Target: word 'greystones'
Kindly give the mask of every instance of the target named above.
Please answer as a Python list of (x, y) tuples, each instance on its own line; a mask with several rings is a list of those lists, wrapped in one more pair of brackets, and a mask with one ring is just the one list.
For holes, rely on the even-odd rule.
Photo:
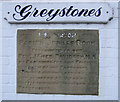
[[(82, 17), (80, 16), (87, 17), (97, 17), (101, 16), (102, 8), (103, 7), (100, 7), (96, 10), (95, 8), (89, 9), (83, 8), (79, 10), (79, 9), (74, 8), (74, 6), (66, 7), (65, 7), (61, 9), (60, 8), (54, 9), (55, 8), (48, 9), (44, 8), (41, 10), (39, 10), (35, 7), (34, 9), (32, 5), (27, 5), (23, 7), (20, 6), (22, 5), (16, 5), (15, 8), (15, 13), (13, 14), (13, 18), (18, 21), (24, 20), (30, 17), (47, 17), (46, 20), (46, 21), (50, 21), (54, 19), (54, 18), (58, 16), (59, 17)], [(18, 17), (19, 15), (19, 19)]]

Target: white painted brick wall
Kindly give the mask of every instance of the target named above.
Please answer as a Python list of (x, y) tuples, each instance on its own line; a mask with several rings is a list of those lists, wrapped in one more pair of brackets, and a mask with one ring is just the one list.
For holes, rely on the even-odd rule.
[[(0, 61), (2, 58), (2, 72), (0, 75), (1, 76), (2, 76), (2, 86), (3, 91), (2, 92), (2, 96), (3, 100), (29, 100), (27, 99), (34, 100), (40, 100), (44, 99), (61, 100), (59, 99), (67, 100), (67, 99), (71, 100), (75, 100), (79, 99), (84, 100), (88, 100), (92, 99), (97, 100), (117, 100), (118, 84), (117, 80), (118, 76), (118, 30), (118, 5), (117, 1), (116, 3), (112, 2), (114, 3), (110, 3), (110, 6), (115, 9), (114, 10), (115, 12), (113, 20), (112, 20), (106, 24), (24, 24), (9, 24), (3, 17), (2, 20), (2, 25), (3, 23), (2, 30), (2, 35), (0, 35), (0, 39), (2, 39), (2, 55), (0, 50)], [(17, 69), (16, 60), (17, 59), (16, 52), (17, 54), (16, 47), (16, 43), (17, 29), (97, 29), (99, 30), (100, 46), (100, 57), (99, 61), (100, 63), (99, 68), (100, 80), (99, 78), (100, 86), (99, 85), (100, 89), (99, 88), (100, 95), (98, 96), (88, 96), (70, 95), (44, 95), (36, 94), (38, 95), (30, 94), (17, 94), (16, 91), (16, 73)], [(5, 9), (4, 4), (3, 7)], [(1, 16), (4, 17), (4, 16), (5, 15)]]

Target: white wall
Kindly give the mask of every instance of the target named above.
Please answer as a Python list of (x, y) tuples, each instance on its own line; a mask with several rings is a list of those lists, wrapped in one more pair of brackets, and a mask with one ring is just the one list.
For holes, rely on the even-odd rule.
[[(106, 24), (9, 24), (4, 18), (4, 13), (3, 11), (2, 20), (2, 35), (0, 35), (0, 39), (2, 39), (2, 55), (0, 52), (0, 60), (1, 58), (3, 62), (2, 63), (3, 67), (2, 68), (2, 73), (0, 73), (0, 74), (2, 77), (2, 87), (2, 100), (39, 100), (46, 99), (50, 100), (50, 99), (54, 100), (58, 99), (57, 100), (61, 99), (64, 100), (70, 99), (68, 100), (117, 100), (118, 98), (118, 4), (117, 2), (113, 2), (109, 4), (113, 9), (114, 7), (114, 18)], [(17, 38), (16, 40), (17, 34), (17, 29), (98, 29), (99, 31), (100, 45), (99, 70), (99, 96), (81, 95), (83, 96), (77, 95), (49, 95), (31, 94), (17, 94), (16, 91), (16, 75), (17, 69), (16, 60), (17, 58), (16, 53)], [(3, 6), (5, 5), (2, 5), (4, 10), (5, 11), (6, 11), (6, 7)]]

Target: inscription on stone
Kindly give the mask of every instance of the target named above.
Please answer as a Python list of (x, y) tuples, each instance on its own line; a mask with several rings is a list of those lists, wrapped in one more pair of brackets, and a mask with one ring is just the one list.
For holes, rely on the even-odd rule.
[(27, 30), (18, 30), (17, 33), (17, 93), (26, 93), (47, 94), (60, 94), (81, 95), (98, 95), (99, 85), (99, 31), (97, 30), (91, 30), (69, 29), (32, 29), (34, 30), (29, 29)]

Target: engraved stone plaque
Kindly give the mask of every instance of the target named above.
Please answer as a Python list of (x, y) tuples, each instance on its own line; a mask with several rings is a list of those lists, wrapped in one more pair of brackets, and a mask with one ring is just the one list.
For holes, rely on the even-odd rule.
[(60, 94), (81, 95), (98, 95), (99, 85), (99, 32), (98, 30), (94, 30), (66, 29), (32, 29), (34, 30), (29, 29), (27, 30), (18, 30), (17, 33), (17, 93), (26, 93), (47, 94)]

